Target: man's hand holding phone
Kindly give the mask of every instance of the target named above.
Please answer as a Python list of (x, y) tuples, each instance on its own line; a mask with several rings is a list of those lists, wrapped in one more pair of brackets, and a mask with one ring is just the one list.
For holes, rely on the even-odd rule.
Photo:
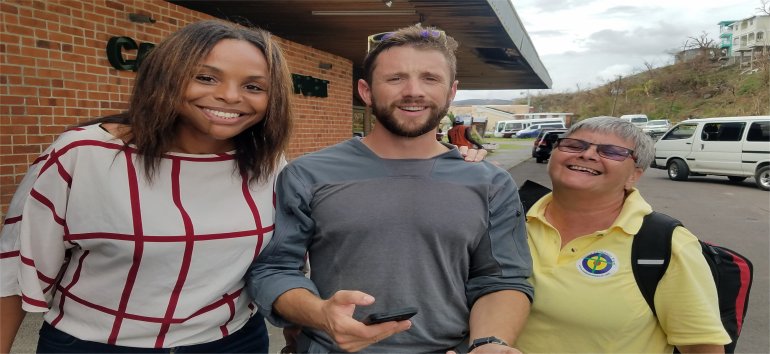
[[(322, 312), (324, 313), (325, 323), (323, 330), (328, 333), (341, 349), (350, 352), (358, 351), (395, 334), (411, 328), (411, 320), (393, 320), (367, 325), (353, 318), (353, 314), (356, 306), (367, 306), (373, 304), (375, 300), (371, 295), (358, 291), (340, 290), (322, 304)], [(384, 316), (378, 319), (383, 320)], [(406, 316), (402, 312), (401, 316)]]
[(411, 307), (404, 308), (392, 310), (383, 312), (375, 313), (369, 315), (361, 321), (367, 325), (377, 324), (392, 321), (402, 321), (407, 320), (416, 315), (418, 311), (417, 308)]

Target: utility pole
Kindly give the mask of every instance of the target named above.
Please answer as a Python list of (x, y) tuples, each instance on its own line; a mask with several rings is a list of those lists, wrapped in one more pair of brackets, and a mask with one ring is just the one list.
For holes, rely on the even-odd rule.
[(617, 99), (618, 94), (620, 89), (620, 85), (622, 77), (623, 76), (619, 75), (618, 78), (617, 82), (613, 91), (614, 95), (611, 116), (615, 117), (615, 111)]
[(528, 113), (531, 113), (531, 99), (530, 92), (531, 91), (527, 90), (527, 99)]

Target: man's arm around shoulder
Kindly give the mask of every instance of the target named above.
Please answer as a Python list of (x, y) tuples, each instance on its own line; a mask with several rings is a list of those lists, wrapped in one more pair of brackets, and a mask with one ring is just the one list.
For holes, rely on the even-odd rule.
[[(473, 305), (470, 315), (470, 342), (484, 337), (497, 337), (509, 345), (515, 342), (525, 323), (530, 310), (530, 301), (528, 296), (522, 292), (515, 290), (501, 290), (480, 297)], [(470, 353), (521, 353), (516, 349), (502, 344), (485, 344), (474, 349)]]
[[(502, 188), (490, 202), (490, 225), (496, 225), (489, 230), (489, 250), (496, 255), (492, 258), (499, 268), (491, 266), (488, 275), (469, 279), (470, 300), (476, 297), (472, 304), (469, 323), (470, 330), (469, 345), (475, 340), (488, 337), (495, 337), (504, 341), (507, 345), (489, 343), (474, 348), (470, 353), (520, 353), (517, 349), (507, 346), (515, 342), (524, 325), (529, 314), (533, 292), (532, 286), (527, 280), (532, 271), (532, 262), (529, 248), (527, 244), (525, 220), (517, 190), (512, 179), (508, 175)], [(483, 288), (503, 286), (508, 289), (487, 291)], [(480, 262), (487, 258), (479, 257)], [(490, 278), (498, 280), (490, 282)], [(497, 276), (498, 270), (502, 275)], [(479, 293), (484, 294), (475, 297)]]

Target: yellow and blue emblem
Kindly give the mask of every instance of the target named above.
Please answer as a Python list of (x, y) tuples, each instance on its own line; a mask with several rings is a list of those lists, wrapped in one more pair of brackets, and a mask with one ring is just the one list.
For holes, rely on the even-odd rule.
[(599, 250), (591, 252), (579, 260), (576, 265), (579, 270), (584, 274), (593, 277), (606, 277), (615, 273), (618, 269), (617, 258), (610, 252), (603, 250)]

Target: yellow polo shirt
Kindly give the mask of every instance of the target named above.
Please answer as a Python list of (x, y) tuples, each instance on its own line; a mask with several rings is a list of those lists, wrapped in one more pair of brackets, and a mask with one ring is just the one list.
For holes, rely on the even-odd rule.
[(716, 288), (696, 237), (683, 227), (678, 227), (673, 233), (671, 262), (657, 289), (655, 302), (658, 318), (653, 315), (636, 284), (632, 271), (630, 258), (632, 238), (640, 229), (643, 217), (653, 210), (635, 189), (628, 195), (620, 215), (608, 229), (576, 238), (562, 248), (559, 233), (549, 224), (544, 215), (545, 208), (552, 200), (551, 194), (544, 197), (531, 208), (527, 215), (528, 240), (532, 255), (534, 271), (531, 281), (535, 289), (535, 297), (528, 320), (514, 347), (526, 353), (576, 353), (580, 352), (631, 353), (671, 353), (674, 345), (711, 344), (727, 344), (731, 340), (720, 322)]

